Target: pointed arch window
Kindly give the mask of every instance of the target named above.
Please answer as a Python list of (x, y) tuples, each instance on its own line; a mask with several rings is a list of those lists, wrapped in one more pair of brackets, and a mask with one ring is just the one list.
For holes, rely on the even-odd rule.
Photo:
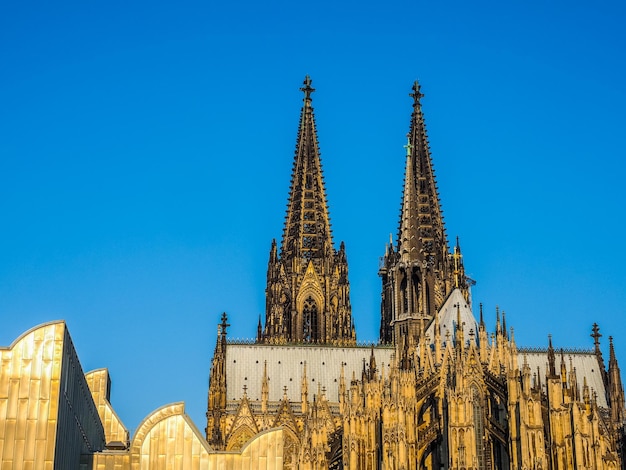
[(401, 277), (400, 285), (401, 305), (401, 310), (400, 308), (401, 313), (408, 313), (408, 301), (407, 278), (407, 273), (403, 270), (400, 271)]
[(310, 296), (304, 301), (303, 308), (303, 340), (306, 342), (317, 342), (319, 339), (318, 316), (318, 308), (317, 304), (313, 298)]
[(476, 385), (472, 385), (471, 389), (472, 399), (473, 415), (475, 434), (476, 453), (477, 455), (479, 468), (486, 468), (486, 445), (484, 424), (485, 426), (484, 407), (482, 395)]

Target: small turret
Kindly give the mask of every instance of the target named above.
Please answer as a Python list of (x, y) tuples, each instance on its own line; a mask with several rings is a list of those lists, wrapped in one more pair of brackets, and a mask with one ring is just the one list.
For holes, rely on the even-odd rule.
[(226, 340), (228, 324), (225, 311), (221, 318), (221, 322), (218, 326), (217, 339), (210, 373), (207, 411), (206, 415), (207, 417), (206, 438), (209, 443), (217, 448), (222, 448), (224, 444), (220, 426), (222, 416), (226, 410), (226, 396), (227, 390), (226, 383), (226, 365), (225, 367), (227, 342)]
[(621, 375), (614, 349), (613, 338), (609, 336), (609, 343), (610, 353), (608, 375), (608, 400), (611, 411), (611, 417), (615, 426), (623, 426), (626, 418), (625, 407), (625, 399)]
[(257, 342), (261, 342), (262, 340), (263, 331), (262, 330), (262, 324), (261, 317), (259, 314), (257, 329)]
[(496, 306), (496, 335), (499, 336), (501, 335), (502, 331), (502, 329), (500, 319), (500, 315), (499, 306)]
[(346, 402), (346, 394), (347, 392), (345, 378), (345, 370), (344, 366), (345, 364), (342, 360), (341, 365), (341, 369), (339, 383), (338, 398), (340, 406), (340, 412), (344, 414), (344, 409)]
[(488, 357), (488, 334), (486, 330), (486, 326), (484, 321), (483, 310), (483, 305), (481, 302), (479, 305), (480, 318), (478, 332), (478, 339), (480, 359), (482, 363), (487, 363), (489, 358)]
[(549, 378), (553, 378), (556, 377), (555, 353), (552, 343), (552, 336), (548, 335), (549, 342), (548, 353), (548, 374), (547, 374)]
[(376, 377), (377, 368), (376, 361), (374, 353), (374, 349), (372, 345), (371, 351), (369, 365), (369, 380), (374, 380)]

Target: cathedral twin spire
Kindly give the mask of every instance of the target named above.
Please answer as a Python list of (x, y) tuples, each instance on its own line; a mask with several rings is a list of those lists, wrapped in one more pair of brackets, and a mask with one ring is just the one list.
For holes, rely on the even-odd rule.
[[(271, 245), (267, 277), (265, 326), (259, 325), (258, 341), (271, 343), (300, 342), (351, 344), (356, 341), (351, 312), (346, 254), (343, 242), (337, 252), (334, 248), (312, 102), (312, 80), (307, 76), (301, 89), (304, 94), (298, 132), (285, 222), (280, 248), (274, 240)], [(388, 246), (380, 273), (383, 281), (380, 342), (391, 343), (400, 335), (417, 339), (422, 331), (428, 326), (452, 290), (459, 287), (469, 299), (458, 240), (453, 255), (449, 251), (422, 111), (420, 86), (416, 81), (412, 91), (413, 109), (406, 148), (406, 165), (397, 244)]]
[(347, 261), (344, 243), (336, 252), (333, 242), (311, 95), (315, 91), (308, 75), (301, 89), (304, 95), (297, 138), (285, 224), (279, 253), (276, 241), (272, 241), (267, 276), (265, 328), (259, 333), (257, 341), (269, 343), (297, 343), (354, 344), (356, 340), (350, 305)]
[(468, 301), (469, 297), (458, 240), (453, 254), (449, 253), (443, 218), (425, 126), (421, 103), (422, 93), (417, 80), (412, 87), (413, 109), (406, 148), (406, 164), (398, 234), (396, 246), (387, 246), (383, 264), (379, 272), (383, 285), (381, 312), (380, 340), (384, 343), (396, 342), (399, 338), (416, 343), (424, 328), (428, 326), (450, 293), (455, 288), (460, 288)]

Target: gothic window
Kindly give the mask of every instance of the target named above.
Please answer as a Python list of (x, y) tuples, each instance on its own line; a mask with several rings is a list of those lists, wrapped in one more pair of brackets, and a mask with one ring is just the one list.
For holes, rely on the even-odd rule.
[(283, 331), (284, 335), (288, 338), (291, 338), (291, 316), (287, 305), (284, 306), (283, 319)]
[(319, 341), (318, 318), (318, 308), (316, 303), (310, 295), (304, 302), (303, 309), (303, 341), (314, 342)]
[(406, 274), (403, 270), (401, 273), (402, 277), (400, 285), (401, 301), (402, 302), (401, 307), (401, 312), (403, 313), (407, 313), (408, 311), (408, 300), (407, 283)]
[(466, 458), (465, 450), (466, 452), (465, 443), (465, 433), (463, 429), (462, 428), (459, 432), (458, 439), (458, 464), (462, 467), (466, 466), (465, 465), (465, 456)]
[(484, 413), (482, 396), (476, 386), (471, 387), (472, 398), (473, 414), (476, 444), (476, 453), (478, 458), (479, 468), (485, 468), (486, 461), (485, 457), (486, 453), (485, 444), (484, 419)]
[(419, 311), (420, 301), (420, 284), (419, 273), (417, 269), (412, 271), (411, 280), (411, 285), (413, 292), (412, 301), (413, 311)]

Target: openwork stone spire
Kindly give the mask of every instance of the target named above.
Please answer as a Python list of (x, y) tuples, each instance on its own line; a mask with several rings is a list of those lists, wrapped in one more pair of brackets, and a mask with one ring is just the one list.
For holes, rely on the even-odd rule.
[(332, 248), (333, 243), (321, 164), (320, 155), (311, 96), (315, 89), (311, 87), (312, 80), (307, 76), (304, 81), (304, 85), (300, 90), (304, 92), (304, 105), (301, 112), (295, 155), (292, 173), (286, 220), (281, 245), (281, 257), (291, 256), (308, 260), (322, 257), (327, 248)]
[(355, 342), (355, 334), (351, 316), (345, 247), (342, 242), (338, 252), (334, 248), (311, 96), (315, 89), (311, 87), (312, 80), (307, 76), (301, 89), (304, 95), (296, 145), (285, 224), (279, 254), (276, 242), (272, 242), (268, 271), (266, 298), (266, 318), (265, 327), (259, 341), (268, 343), (307, 342), (341, 344), (351, 344)]
[(400, 335), (409, 335), (416, 341), (419, 336), (419, 324), (423, 321), (427, 327), (450, 293), (456, 287), (460, 288), (469, 302), (467, 282), (462, 268), (460, 246), (455, 249), (456, 259), (449, 252), (442, 213), (424, 121), (421, 102), (422, 94), (417, 80), (412, 87), (413, 109), (406, 148), (406, 164), (398, 233), (396, 246), (388, 246), (380, 272), (383, 284), (380, 340), (385, 343), (391, 343)]
[(432, 161), (426, 133), (421, 104), (421, 99), (424, 95), (420, 92), (420, 86), (416, 80), (413, 86), (413, 91), (410, 95), (413, 99), (413, 110), (408, 138), (411, 157), (407, 157), (403, 201), (401, 210), (400, 227), (398, 238), (398, 249), (404, 261), (426, 261), (433, 265), (441, 265), (448, 252), (448, 247)]

